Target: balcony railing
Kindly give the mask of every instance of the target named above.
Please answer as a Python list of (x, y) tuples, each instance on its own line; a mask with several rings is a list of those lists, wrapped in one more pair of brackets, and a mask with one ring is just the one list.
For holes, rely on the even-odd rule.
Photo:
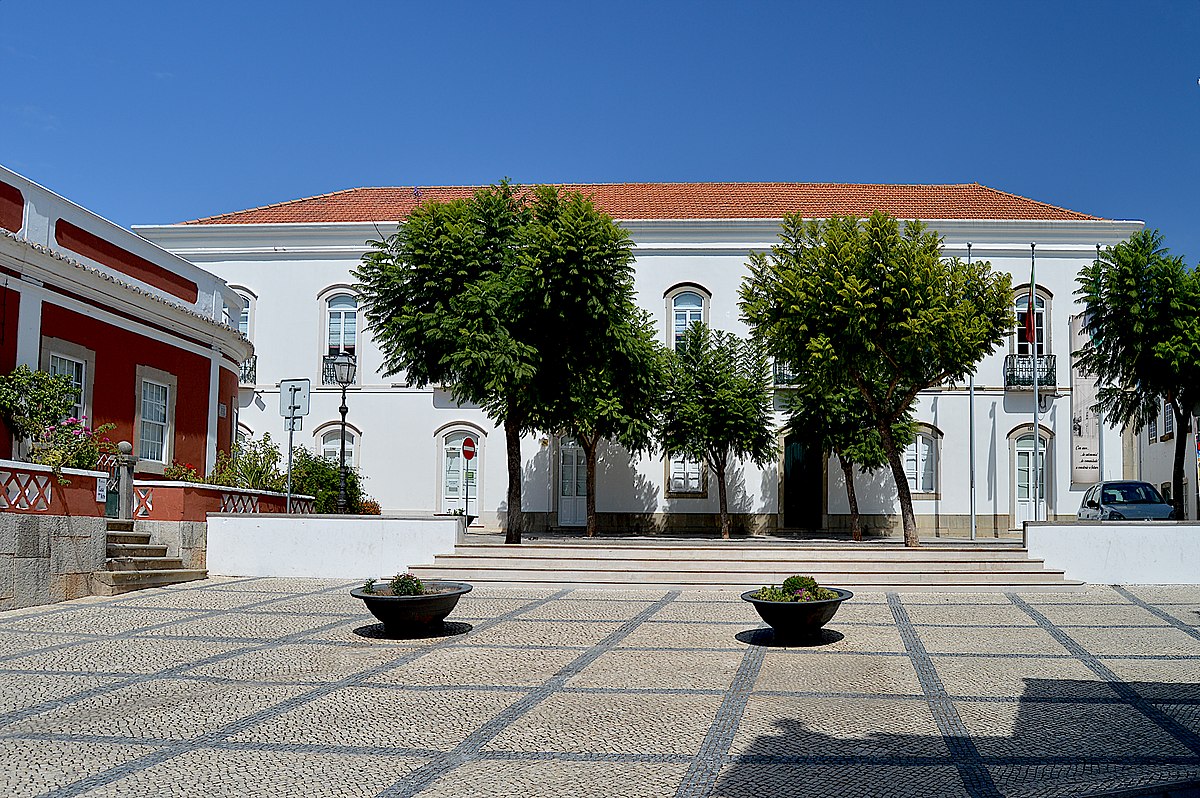
[(240, 384), (249, 385), (253, 385), (257, 383), (257, 355), (253, 355), (241, 364), (240, 377)]
[[(1006, 356), (1004, 367), (1005, 390), (1032, 390), (1034, 382), (1035, 366), (1035, 356), (1011, 354)], [(1055, 355), (1041, 355), (1036, 358), (1036, 372), (1039, 389), (1051, 390), (1057, 386)]]

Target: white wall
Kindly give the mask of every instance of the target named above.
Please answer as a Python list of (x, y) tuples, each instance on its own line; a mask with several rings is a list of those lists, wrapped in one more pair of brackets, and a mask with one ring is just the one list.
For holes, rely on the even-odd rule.
[(207, 568), (211, 574), (235, 576), (312, 577), (356, 579), (378, 578), (404, 572), (414, 565), (432, 563), (435, 555), (451, 552), (463, 521), (460, 517), (312, 516), (256, 514), (209, 514), (207, 535)]
[(1065, 571), (1066, 578), (1101, 584), (1200, 584), (1200, 524), (1176, 522), (1080, 523), (1067, 524), (1031, 523), (1026, 526), (1030, 557), (1043, 559), (1047, 567)]

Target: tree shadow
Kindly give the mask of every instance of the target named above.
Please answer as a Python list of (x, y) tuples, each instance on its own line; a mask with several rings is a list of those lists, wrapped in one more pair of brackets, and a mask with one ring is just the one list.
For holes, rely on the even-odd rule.
[(369, 639), (386, 640), (417, 640), (441, 638), (463, 635), (473, 629), (472, 624), (462, 622), (446, 621), (441, 623), (422, 628), (401, 631), (391, 632), (381, 623), (370, 624), (356, 628), (352, 630), (355, 635)]
[[(1200, 787), (1200, 745), (1196, 729), (1200, 684), (1028, 678), (1016, 701), (949, 691), (949, 699), (929, 700), (924, 695), (845, 695), (804, 691), (804, 670), (796, 669), (795, 693), (752, 695), (740, 720), (740, 729), (770, 729), (753, 736), (735, 734), (729, 754), (710, 794), (722, 798), (795, 798), (817, 796), (999, 796), (1167, 795), (1166, 791), (1142, 792), (1139, 788), (1170, 784), (1181, 796)], [(954, 679), (969, 689), (979, 683)]]

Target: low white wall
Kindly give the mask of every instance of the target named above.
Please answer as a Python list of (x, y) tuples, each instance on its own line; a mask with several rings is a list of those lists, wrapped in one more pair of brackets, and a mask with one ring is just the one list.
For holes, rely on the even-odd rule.
[(237, 576), (310, 577), (357, 579), (378, 578), (404, 572), (414, 565), (431, 563), (435, 555), (452, 552), (464, 520), (458, 516), (427, 517), (248, 514), (208, 514), (207, 567), (211, 574)]
[(1047, 567), (1064, 570), (1067, 578), (1102, 584), (1200, 584), (1200, 524), (1193, 522), (1102, 522), (1052, 523), (1027, 523), (1028, 549), (1031, 557), (1043, 559)]

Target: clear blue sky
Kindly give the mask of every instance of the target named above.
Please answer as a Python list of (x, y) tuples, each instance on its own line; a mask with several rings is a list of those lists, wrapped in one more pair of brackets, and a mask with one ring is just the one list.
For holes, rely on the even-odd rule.
[(1200, 2), (895, 3), (637, 2), (624, 3), (164, 2), (0, 0), (0, 162), (122, 224), (170, 222), (356, 186), (488, 183), (507, 175), (521, 182), (718, 181), (977, 182), (1092, 214), (1145, 220), (1194, 266), (1200, 251)]

